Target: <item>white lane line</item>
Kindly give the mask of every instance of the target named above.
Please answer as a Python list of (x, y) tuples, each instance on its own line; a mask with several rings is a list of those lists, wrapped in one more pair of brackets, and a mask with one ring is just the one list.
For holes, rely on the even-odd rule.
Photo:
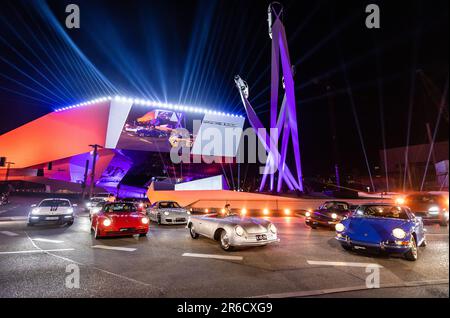
[(19, 234), (9, 231), (0, 231), (0, 233), (8, 236), (18, 236)]
[[(95, 266), (89, 266), (77, 261), (73, 260), (69, 258), (63, 257), (59, 255), (53, 254), (50, 251), (52, 250), (43, 250), (38, 247), (29, 236), (27, 232), (25, 232), (25, 233), (33, 246), (42, 252), (46, 253), (48, 255), (68, 262), (77, 264), (81, 266), (85, 266), (110, 275), (116, 277), (129, 281), (146, 286), (147, 287), (152, 287), (154, 286), (147, 283), (143, 282), (118, 274), (99, 268)], [(163, 293), (163, 289), (161, 288), (154, 287), (155, 288), (159, 289), (161, 294)]]
[(226, 260), (233, 260), (242, 261), (244, 257), (240, 256), (230, 256), (211, 254), (206, 254), (188, 253), (183, 253), (182, 256), (190, 257), (205, 258), (219, 259)]
[(307, 260), (308, 265), (316, 265), (333, 266), (337, 266), (356, 267), (375, 267), (382, 268), (384, 267), (380, 265), (375, 263), (366, 263), (346, 262), (339, 262), (319, 261), (315, 261)]
[(449, 283), (449, 279), (437, 279), (439, 280), (434, 280), (414, 281), (398, 283), (383, 284), (378, 288), (368, 288), (362, 285), (356, 286), (337, 288), (317, 290), (301, 291), (281, 293), (263, 295), (250, 297), (251, 298), (285, 298), (306, 297), (317, 296), (329, 294), (342, 293), (356, 291), (363, 291), (375, 289), (392, 288), (400, 288), (417, 287), (437, 285), (444, 285)]
[(17, 216), (19, 217), (0, 217), (0, 221), (21, 221), (28, 220), (28, 217), (22, 216), (23, 217)]
[(43, 242), (56, 243), (64, 243), (64, 241), (58, 240), (54, 240), (42, 238), (34, 238), (30, 240)]
[(67, 251), (71, 251), (75, 250), (72, 248), (67, 248), (65, 249), (55, 249), (45, 250), (41, 249), (37, 250), (30, 250), (14, 251), (4, 252), (0, 252), (0, 255), (15, 254), (19, 254), (38, 253), (45, 253), (50, 252)]
[(123, 251), (131, 252), (136, 250), (136, 248), (134, 248), (119, 247), (111, 246), (99, 245), (95, 245), (91, 247), (94, 248), (110, 250), (114, 250)]

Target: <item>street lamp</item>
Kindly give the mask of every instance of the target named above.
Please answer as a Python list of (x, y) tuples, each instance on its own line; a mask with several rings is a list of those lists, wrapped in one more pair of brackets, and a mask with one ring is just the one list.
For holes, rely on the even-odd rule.
[(93, 154), (92, 152), (93, 157), (91, 173), (90, 180), (89, 199), (90, 198), (92, 197), (95, 185), (94, 183), (95, 175), (96, 160), (98, 151), (99, 148), (103, 148), (103, 147), (97, 144), (91, 144), (93, 145), (88, 145), (93, 148)]

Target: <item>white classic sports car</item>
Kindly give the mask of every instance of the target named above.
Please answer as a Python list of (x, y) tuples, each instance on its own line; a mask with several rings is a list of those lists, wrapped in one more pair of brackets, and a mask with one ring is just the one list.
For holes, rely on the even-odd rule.
[(181, 207), (177, 202), (173, 201), (157, 201), (147, 209), (147, 214), (150, 220), (158, 223), (159, 224), (186, 224), (189, 216), (189, 213), (187, 209)]
[(210, 214), (202, 216), (190, 216), (187, 227), (193, 239), (197, 239), (200, 235), (219, 241), (221, 247), (226, 251), (232, 250), (233, 247), (246, 246), (264, 246), (268, 244), (275, 243), (280, 241), (277, 236), (277, 230), (274, 224), (267, 220), (259, 218), (247, 217), (241, 216), (237, 214), (232, 214), (225, 216), (218, 214)]
[(31, 205), (32, 209), (28, 217), (28, 227), (39, 223), (43, 223), (54, 222), (59, 224), (63, 224), (72, 225), (74, 221), (74, 209), (77, 205), (72, 203), (67, 199), (57, 198), (43, 199), (38, 205)]

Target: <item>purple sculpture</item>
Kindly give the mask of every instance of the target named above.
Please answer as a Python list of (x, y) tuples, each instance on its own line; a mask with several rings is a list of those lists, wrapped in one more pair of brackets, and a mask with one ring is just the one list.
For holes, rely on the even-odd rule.
[[(249, 91), (247, 83), (241, 79), (239, 75), (235, 76), (235, 82), (238, 88), (250, 123), (252, 127), (257, 133), (259, 139), (268, 153), (266, 164), (260, 186), (260, 191), (263, 191), (266, 185), (267, 177), (270, 176), (270, 180), (269, 187), (270, 191), (274, 191), (274, 186), (275, 175), (278, 171), (278, 179), (276, 191), (280, 193), (283, 180), (290, 190), (296, 190), (303, 191), (303, 185), (296, 112), (295, 89), (293, 77), (293, 69), (290, 60), (285, 30), (284, 26), (282, 22), (283, 8), (281, 4), (274, 2), (268, 6), (268, 15), (269, 35), (272, 41), (271, 82), (270, 115), (270, 136), (267, 136), (266, 130), (256, 114), (248, 99), (249, 95)], [(294, 176), (289, 168), (286, 164), (286, 157), (290, 138), (292, 140), (292, 144), (294, 151), (296, 175)], [(278, 96), (280, 73), (280, 59), (281, 61), (282, 77), (284, 92), (284, 98), (278, 113)], [(278, 142), (281, 136), (281, 153), (279, 152)]]

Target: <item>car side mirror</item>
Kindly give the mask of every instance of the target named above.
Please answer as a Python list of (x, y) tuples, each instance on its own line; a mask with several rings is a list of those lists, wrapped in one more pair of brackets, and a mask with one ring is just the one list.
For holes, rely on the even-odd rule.
[(38, 205), (36, 204), (32, 204), (31, 207), (36, 207)]

